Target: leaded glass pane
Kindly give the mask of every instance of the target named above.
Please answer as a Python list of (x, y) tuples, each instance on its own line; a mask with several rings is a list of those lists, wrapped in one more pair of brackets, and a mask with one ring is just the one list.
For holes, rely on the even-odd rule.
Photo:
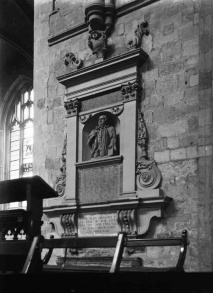
[(25, 104), (28, 100), (28, 92), (25, 92), (24, 95), (24, 102)]
[(24, 139), (23, 148), (23, 158), (25, 158), (31, 156), (32, 156), (33, 152), (33, 139), (31, 138), (27, 138), (29, 139)]
[(19, 170), (15, 170), (17, 171), (11, 171), (10, 174), (10, 179), (14, 179), (19, 178)]
[(34, 101), (34, 91), (33, 89), (30, 93), (30, 97), (31, 101)]
[(16, 121), (14, 125), (12, 127), (12, 131), (16, 131), (20, 129), (20, 126), (18, 122)]
[(20, 156), (20, 154), (19, 150), (17, 150), (12, 152), (11, 153), (11, 161), (18, 160)]
[(21, 118), (21, 103), (19, 102), (17, 106), (17, 118), (20, 122)]
[(30, 118), (33, 119), (34, 117), (34, 107), (33, 103), (30, 107)]
[(15, 142), (11, 142), (11, 152), (19, 149), (19, 141), (13, 141)]
[(15, 170), (19, 170), (19, 160), (14, 160), (16, 161), (11, 161), (10, 165), (10, 169), (11, 171)]
[(24, 108), (24, 112), (23, 110), (24, 114), (24, 119), (25, 121), (28, 117), (29, 119), (29, 109), (26, 105)]
[(12, 131), (11, 134), (11, 142), (14, 141), (21, 139), (20, 138), (20, 131), (19, 130), (17, 131)]

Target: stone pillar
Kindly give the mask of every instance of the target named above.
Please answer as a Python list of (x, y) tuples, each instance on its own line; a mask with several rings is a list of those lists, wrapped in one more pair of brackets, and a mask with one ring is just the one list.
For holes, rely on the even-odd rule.
[(124, 156), (123, 165), (123, 192), (124, 194), (128, 193), (134, 193), (135, 191), (135, 171), (136, 149), (136, 143), (135, 145), (136, 139), (136, 102), (135, 100), (124, 104), (124, 110), (123, 125), (121, 130), (123, 134), (123, 143), (125, 147), (123, 149), (123, 158)]
[(123, 150), (123, 158), (124, 156), (123, 165), (123, 195), (135, 194), (136, 188), (136, 146), (137, 136), (136, 138), (137, 132), (137, 101), (138, 97), (141, 87), (137, 80), (135, 82), (122, 85), (121, 91), (123, 96), (124, 104), (124, 110), (123, 125), (121, 130), (123, 134), (122, 137), (122, 144), (126, 147), (122, 148)]
[(77, 142), (78, 134), (78, 117), (79, 101), (76, 99), (73, 100), (65, 101), (65, 107), (67, 111), (67, 144), (66, 173), (66, 183), (65, 200), (71, 201), (71, 203), (75, 204), (76, 202), (76, 169), (75, 164), (77, 161), (77, 154), (78, 146)]

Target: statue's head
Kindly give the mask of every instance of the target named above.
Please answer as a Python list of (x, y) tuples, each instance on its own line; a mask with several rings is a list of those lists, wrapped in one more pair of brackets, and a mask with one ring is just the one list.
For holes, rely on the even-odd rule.
[(101, 115), (98, 120), (98, 125), (101, 126), (105, 125), (107, 120), (107, 116), (105, 115)]

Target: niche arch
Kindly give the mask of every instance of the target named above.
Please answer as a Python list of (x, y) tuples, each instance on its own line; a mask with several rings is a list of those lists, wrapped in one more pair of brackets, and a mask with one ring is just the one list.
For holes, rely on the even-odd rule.
[(98, 124), (98, 120), (101, 115), (106, 115), (107, 117), (107, 124), (110, 126), (114, 126), (116, 133), (116, 146), (117, 150), (116, 155), (119, 155), (120, 153), (120, 122), (119, 118), (108, 111), (102, 111), (91, 116), (87, 121), (84, 127), (83, 126), (82, 137), (82, 161), (87, 161), (91, 159), (91, 151), (87, 143), (88, 137), (90, 133)]

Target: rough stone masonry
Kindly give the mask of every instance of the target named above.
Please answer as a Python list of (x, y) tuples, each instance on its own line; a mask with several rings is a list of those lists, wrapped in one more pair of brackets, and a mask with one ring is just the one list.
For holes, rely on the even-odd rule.
[[(125, 52), (127, 39), (133, 34), (137, 25), (143, 21), (148, 21), (150, 35), (144, 36), (141, 47), (149, 56), (149, 61), (143, 69), (142, 76), (143, 91), (141, 106), (144, 115), (149, 137), (148, 152), (150, 157), (155, 159), (162, 174), (162, 188), (165, 195), (172, 197), (175, 201), (167, 208), (165, 219), (153, 221), (148, 237), (159, 237), (179, 235), (185, 227), (189, 232), (190, 245), (187, 254), (185, 266), (185, 271), (213, 271), (213, 220), (212, 197), (212, 39), (213, 0), (160, 0), (131, 12), (116, 19), (114, 29), (108, 41), (112, 48), (109, 54), (109, 58)], [(55, 65), (70, 49), (90, 65), (92, 61), (91, 52), (87, 45), (87, 35), (86, 31), (58, 43), (53, 46), (48, 46), (48, 38), (70, 29), (84, 21), (84, 15), (85, 1), (57, 0), (60, 10), (56, 13), (52, 12), (52, 0), (35, 1), (35, 31), (34, 64), (35, 114), (35, 172), (53, 186), (59, 171), (59, 161), (63, 144), (65, 121), (65, 111), (63, 106), (64, 88), (56, 79), (55, 72)], [(142, 253), (143, 263), (158, 266), (169, 265), (176, 260), (178, 252), (171, 248), (150, 249)], [(125, 1), (116, 1), (117, 8)]]

